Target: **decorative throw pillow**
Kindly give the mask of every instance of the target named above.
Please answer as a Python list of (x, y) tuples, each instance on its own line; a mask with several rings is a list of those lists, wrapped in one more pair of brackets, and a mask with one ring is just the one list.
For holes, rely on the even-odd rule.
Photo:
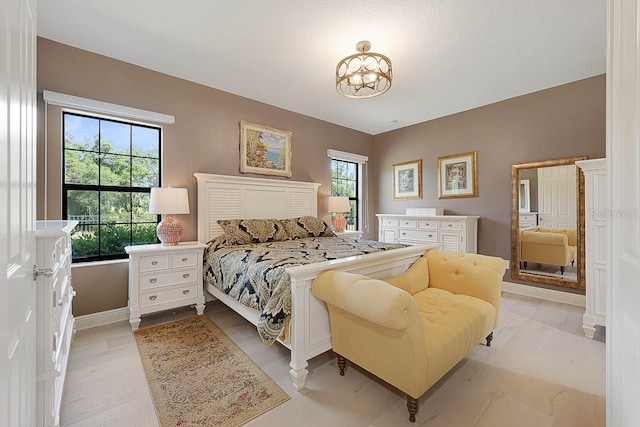
[(287, 240), (288, 236), (283, 225), (276, 219), (234, 219), (232, 220), (217, 220), (218, 223), (224, 231), (226, 238), (228, 244), (238, 245), (254, 243), (261, 243)]
[(280, 220), (291, 240), (312, 237), (328, 237), (335, 236), (328, 224), (322, 220), (318, 218), (310, 216), (304, 216), (302, 217)]

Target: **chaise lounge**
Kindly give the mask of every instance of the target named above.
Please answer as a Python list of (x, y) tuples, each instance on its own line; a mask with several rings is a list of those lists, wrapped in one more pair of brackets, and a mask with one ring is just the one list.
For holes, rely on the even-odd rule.
[(521, 251), (520, 258), (526, 270), (528, 262), (543, 264), (555, 265), (560, 267), (561, 274), (563, 274), (567, 265), (574, 263), (577, 249), (577, 233), (575, 229), (560, 229), (538, 228), (536, 229), (530, 229), (521, 231), (520, 235)]
[(333, 350), (337, 353), (340, 375), (344, 375), (347, 359), (407, 394), (407, 406), (411, 422), (415, 422), (415, 416), (418, 410), (418, 398), (459, 362), (485, 338), (489, 347), (498, 318), (502, 278), (505, 271), (505, 263), (501, 258), (437, 250), (430, 250), (403, 274), (383, 280), (372, 279), (365, 276), (333, 270), (322, 273), (313, 282), (312, 291), (315, 296), (327, 303), (330, 317)]

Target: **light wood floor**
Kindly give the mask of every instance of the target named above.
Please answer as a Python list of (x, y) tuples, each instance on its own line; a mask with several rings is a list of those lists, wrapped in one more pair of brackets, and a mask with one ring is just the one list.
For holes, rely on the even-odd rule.
[[(605, 346), (602, 341), (585, 339), (581, 327), (582, 308), (504, 293), (500, 321), (491, 347), (480, 345), (466, 358), (421, 398), (415, 426), (492, 426), (518, 426), (605, 427)], [(405, 397), (398, 391), (356, 368), (350, 367), (343, 378), (339, 376), (335, 360), (329, 351), (310, 362), (306, 388), (298, 393), (292, 385), (288, 372), (289, 352), (280, 345), (264, 346), (258, 337), (254, 327), (218, 301), (209, 304), (205, 313), (291, 396), (290, 400), (245, 425), (250, 426), (409, 426)], [(133, 335), (127, 321), (111, 325), (78, 332), (72, 346), (62, 407), (61, 425), (65, 427), (88, 426), (158, 426), (154, 409)], [(194, 310), (182, 310), (145, 317), (141, 327), (194, 315)]]

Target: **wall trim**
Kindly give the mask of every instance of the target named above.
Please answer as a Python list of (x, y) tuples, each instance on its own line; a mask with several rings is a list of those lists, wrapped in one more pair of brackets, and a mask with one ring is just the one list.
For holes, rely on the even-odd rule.
[(502, 281), (502, 291), (509, 293), (526, 296), (557, 302), (573, 305), (581, 307), (586, 307), (586, 299), (585, 295), (577, 294), (526, 285), (510, 282)]
[(76, 330), (82, 330), (124, 321), (129, 319), (129, 311), (128, 307), (121, 307), (123, 308), (114, 309), (75, 317), (75, 322)]

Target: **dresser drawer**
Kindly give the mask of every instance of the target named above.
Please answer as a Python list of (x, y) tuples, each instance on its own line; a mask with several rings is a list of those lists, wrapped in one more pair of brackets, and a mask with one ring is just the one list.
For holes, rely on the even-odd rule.
[(140, 257), (140, 271), (143, 272), (151, 271), (164, 270), (168, 269), (170, 264), (169, 255), (156, 255), (152, 256), (146, 256)]
[(404, 240), (404, 239), (421, 241), (428, 242), (438, 242), (438, 234), (436, 231), (418, 230), (401, 230), (399, 234), (400, 240)]
[(453, 230), (461, 230), (462, 228), (462, 223), (459, 221), (446, 221), (443, 220), (439, 221), (439, 227), (440, 229)]
[(202, 259), (197, 259), (201, 257), (199, 257), (197, 252), (189, 252), (185, 253), (171, 254), (170, 262), (171, 268), (179, 268), (195, 266), (197, 265), (198, 261), (202, 262)]
[(140, 295), (140, 307), (143, 308), (155, 306), (173, 302), (177, 302), (186, 299), (193, 299), (195, 296), (197, 291), (195, 282), (181, 286), (177, 286), (173, 288), (148, 292), (142, 292)]
[(418, 220), (417, 227), (420, 229), (425, 229), (436, 230), (438, 227), (438, 221), (436, 220)]
[(417, 226), (417, 220), (413, 219), (401, 219), (400, 222), (400, 228), (416, 228)]
[(399, 223), (397, 219), (390, 219), (384, 218), (382, 221), (382, 226), (385, 227), (397, 227)]
[(140, 290), (151, 289), (176, 284), (191, 282), (198, 280), (197, 276), (198, 272), (198, 268), (192, 268), (179, 271), (170, 271), (153, 274), (152, 273), (141, 275), (140, 280)]

